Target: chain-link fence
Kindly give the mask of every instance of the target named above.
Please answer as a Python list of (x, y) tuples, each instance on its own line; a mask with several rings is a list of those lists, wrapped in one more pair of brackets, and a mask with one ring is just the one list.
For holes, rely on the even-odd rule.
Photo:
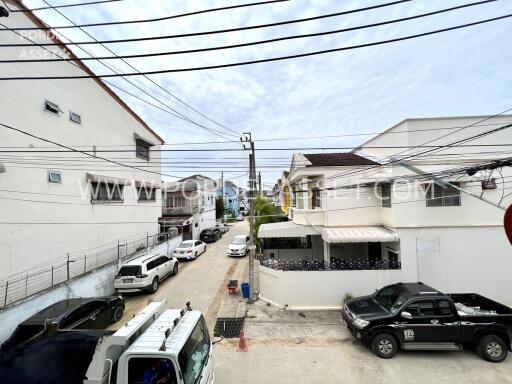
[(168, 233), (138, 235), (126, 240), (114, 242), (84, 251), (71, 253), (55, 259), (43, 266), (36, 267), (22, 274), (17, 274), (0, 280), (0, 308), (4, 307), (15, 302), (79, 276), (103, 266), (125, 259), (145, 249), (162, 243), (172, 238)]

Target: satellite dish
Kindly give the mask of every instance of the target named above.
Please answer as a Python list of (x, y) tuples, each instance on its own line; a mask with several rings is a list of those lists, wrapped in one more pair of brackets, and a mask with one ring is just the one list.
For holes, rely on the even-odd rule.
[(505, 214), (504, 219), (504, 225), (505, 231), (510, 242), (512, 245), (512, 203), (508, 208)]

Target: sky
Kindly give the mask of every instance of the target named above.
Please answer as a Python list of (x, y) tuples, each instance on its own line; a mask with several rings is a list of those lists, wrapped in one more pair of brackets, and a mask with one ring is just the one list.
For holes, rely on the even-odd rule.
[[(199, 115), (142, 77), (130, 79), (166, 105), (161, 104), (120, 78), (108, 80), (163, 109), (171, 108), (199, 124), (222, 133), (222, 137), (143, 102), (119, 90), (115, 90), (167, 143), (166, 149), (203, 149), (198, 152), (167, 152), (164, 157), (173, 164), (166, 164), (161, 171), (186, 176), (197, 172), (217, 179), (223, 170), (225, 177), (242, 186), (246, 182), (247, 161), (236, 133), (251, 132), (256, 148), (256, 163), (261, 171), (264, 187), (270, 188), (290, 164), (293, 152), (316, 153), (323, 150), (287, 150), (287, 148), (324, 147), (353, 147), (369, 138), (368, 134), (382, 131), (407, 118), (491, 114), (498, 113), (512, 106), (512, 51), (510, 47), (512, 18), (455, 31), (389, 44), (296, 59), (220, 69), (154, 75), (150, 78), (212, 120)], [(512, 13), (512, 1), (501, 0), (416, 20), (360, 30), (232, 49), (127, 60), (140, 71), (196, 67), (269, 58), (355, 45), (425, 32)], [(115, 39), (188, 33), (240, 27), (298, 19), (367, 7), (388, 2), (364, 0), (292, 0), (284, 2), (221, 11), (157, 22), (86, 28), (97, 39)], [(472, 2), (468, 1), (415, 0), (383, 8), (307, 22), (235, 32), (143, 42), (109, 44), (109, 48), (117, 54), (169, 52), (242, 43), (287, 36), (334, 30), (415, 15)], [(76, 23), (86, 23), (153, 18), (249, 2), (250, 1), (162, 0), (124, 0), (120, 2), (60, 9), (64, 14)], [(51, 9), (36, 13), (50, 25), (69, 25), (68, 21)], [(74, 41), (92, 40), (81, 31), (66, 29), (61, 32)], [(99, 46), (84, 46), (93, 55), (111, 56), (109, 52)], [(98, 62), (88, 61), (88, 65), (98, 74), (112, 73)], [(116, 59), (106, 62), (122, 71), (133, 72), (127, 65)], [(29, 8), (46, 6), (42, 0), (24, 0)], [(79, 0), (46, 0), (52, 5), (75, 3)], [(310, 138), (346, 134), (360, 134), (352, 137)], [(75, 52), (80, 57), (88, 56), (76, 47)], [(277, 147), (280, 151), (263, 151)], [(187, 143), (207, 142), (202, 145)]]

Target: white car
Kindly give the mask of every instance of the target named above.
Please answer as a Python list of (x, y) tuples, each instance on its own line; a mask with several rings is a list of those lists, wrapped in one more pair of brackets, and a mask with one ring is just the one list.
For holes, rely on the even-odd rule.
[(243, 215), (240, 213), (236, 216), (236, 221), (243, 221), (244, 219)]
[(114, 282), (114, 288), (120, 292), (126, 292), (147, 291), (153, 293), (157, 291), (161, 281), (168, 277), (178, 273), (179, 264), (177, 258), (172, 258), (159, 254), (150, 254), (138, 258), (127, 263), (120, 268)]
[(206, 245), (203, 241), (195, 240), (187, 240), (182, 242), (174, 249), (173, 253), (173, 257), (180, 259), (189, 259), (187, 260), (195, 259), (201, 254), (206, 251)]
[(228, 246), (227, 255), (230, 256), (245, 256), (249, 251), (249, 245), (250, 237), (245, 235), (238, 235), (233, 238), (231, 242)]

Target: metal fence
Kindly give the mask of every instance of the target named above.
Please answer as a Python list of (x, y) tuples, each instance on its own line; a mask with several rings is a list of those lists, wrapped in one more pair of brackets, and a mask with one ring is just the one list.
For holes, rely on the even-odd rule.
[(264, 259), (262, 255), (260, 258), (261, 265), (272, 269), (286, 271), (314, 271), (335, 270), (346, 271), (369, 270), (397, 270), (401, 269), (401, 261), (387, 260), (372, 261), (368, 259), (345, 260), (331, 259), (329, 265), (322, 260), (313, 260), (305, 259), (293, 260), (271, 259)]
[(137, 235), (136, 237), (107, 244), (81, 252), (69, 253), (43, 266), (36, 267), (22, 274), (17, 274), (0, 280), (0, 308), (4, 307), (15, 302), (89, 272), (98, 268), (130, 257), (142, 250), (165, 242), (173, 237), (167, 233)]

